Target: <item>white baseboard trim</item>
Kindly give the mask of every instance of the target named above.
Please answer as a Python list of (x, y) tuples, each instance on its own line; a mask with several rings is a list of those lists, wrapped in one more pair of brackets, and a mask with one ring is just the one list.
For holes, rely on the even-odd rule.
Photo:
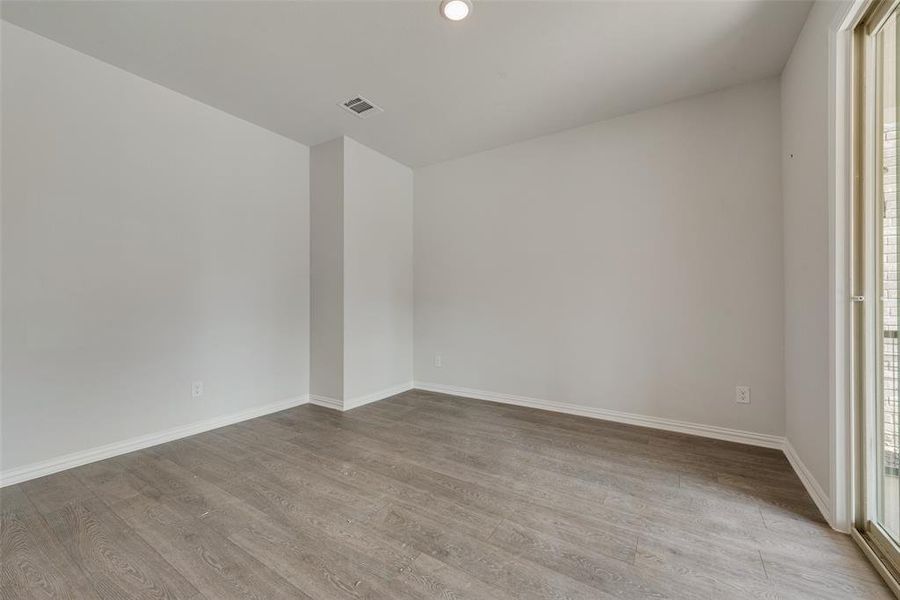
[(310, 403), (316, 405), (340, 411), (347, 411), (371, 403), (382, 400), (406, 391), (413, 389), (413, 382), (410, 381), (387, 388), (368, 394), (349, 399), (342, 400), (320, 395), (310, 395)]
[(344, 400), (343, 407), (345, 411), (354, 409), (367, 404), (385, 399), (390, 397), (413, 389), (414, 385), (412, 381), (386, 388), (379, 391), (354, 398), (348, 400)]
[(789, 441), (784, 437), (636, 414), (526, 397), (453, 386), (416, 381), (415, 389), (507, 404), (534, 408), (675, 432), (781, 450), (816, 505), (829, 524), (834, 528), (830, 499), (805, 465)]
[(818, 482), (806, 466), (790, 442), (786, 438), (783, 448), (784, 454), (806, 489), (808, 493), (824, 517), (833, 528), (837, 529), (834, 525), (831, 503), (829, 496), (822, 488)]
[(740, 430), (617, 411), (567, 403), (459, 387), (417, 381), (414, 386), (418, 389), (513, 405), (522, 406), (628, 424), (675, 432), (775, 449), (783, 449), (784, 437)]
[(325, 396), (311, 394), (310, 396), (309, 403), (315, 405), (335, 410), (343, 410), (343, 403), (341, 400)]
[(284, 410), (308, 403), (337, 410), (349, 410), (414, 389), (588, 417), (615, 422), (782, 450), (812, 499), (828, 522), (833, 526), (830, 499), (805, 465), (790, 442), (783, 437), (649, 416), (526, 397), (453, 386), (416, 381), (402, 384), (343, 402), (333, 398), (316, 395), (296, 397), (170, 429), (65, 455), (48, 460), (0, 472), (0, 487), (16, 484), (87, 464)]
[(227, 415), (215, 417), (187, 425), (174, 427), (166, 430), (129, 439), (61, 456), (48, 460), (0, 472), (0, 487), (16, 484), (87, 464), (183, 438), (236, 423), (306, 404), (309, 400), (307, 396), (300, 396), (248, 409)]

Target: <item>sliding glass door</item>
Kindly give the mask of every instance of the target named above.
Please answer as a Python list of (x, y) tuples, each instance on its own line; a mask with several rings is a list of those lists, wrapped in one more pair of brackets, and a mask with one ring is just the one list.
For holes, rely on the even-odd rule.
[(859, 182), (856, 211), (860, 276), (854, 282), (865, 295), (853, 298), (859, 303), (858, 321), (861, 332), (860, 352), (861, 408), (863, 487), (859, 527), (885, 563), (900, 572), (900, 425), (900, 349), (898, 335), (898, 316), (900, 312), (900, 296), (898, 288), (898, 268), (900, 253), (898, 242), (898, 82), (898, 15), (896, 2), (876, 2), (869, 16), (857, 32), (858, 66), (860, 71), (858, 132)]
[(876, 104), (874, 114), (876, 132), (880, 134), (876, 149), (878, 205), (879, 210), (878, 227), (880, 235), (879, 285), (880, 289), (878, 313), (881, 334), (879, 364), (880, 383), (876, 409), (876, 464), (877, 508), (875, 522), (883, 534), (894, 542), (900, 541), (900, 481), (898, 477), (898, 425), (898, 378), (900, 374), (898, 359), (898, 296), (897, 193), (897, 98), (897, 12), (893, 11), (875, 34)]

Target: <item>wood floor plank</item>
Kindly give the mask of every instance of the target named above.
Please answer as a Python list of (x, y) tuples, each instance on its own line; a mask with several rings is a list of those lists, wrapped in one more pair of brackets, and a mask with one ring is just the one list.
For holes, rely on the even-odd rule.
[(893, 595), (883, 584), (850, 577), (842, 573), (832, 573), (818, 569), (809, 570), (796, 564), (782, 561), (765, 561), (765, 567), (769, 577), (783, 595), (801, 598), (816, 598), (822, 600), (841, 600), (863, 598), (870, 600), (893, 600)]
[(187, 517), (170, 508), (162, 501), (144, 496), (138, 496), (115, 504), (113, 510), (147, 542), (170, 561), (190, 583), (218, 600), (309, 600), (305, 594), (211, 528), (200, 519)]
[(49, 599), (91, 600), (99, 597), (85, 575), (55, 540), (46, 525), (21, 488), (13, 487), (0, 490), (0, 586), (0, 598), (28, 598), (37, 597)]
[(391, 584), (391, 580), (399, 571), (387, 577), (379, 573), (373, 573), (372, 563), (379, 557), (364, 557), (351, 553), (349, 559), (346, 548), (334, 546), (328, 538), (309, 534), (309, 530), (301, 532), (295, 529), (287, 533), (281, 528), (257, 519), (244, 519), (247, 525), (228, 538), (310, 596), (319, 600), (353, 598), (360, 599), (395, 598), (415, 598), (414, 594)]
[(517, 561), (514, 555), (496, 546), (457, 534), (406, 507), (391, 506), (385, 508), (378, 521), (384, 533), (410, 544), (426, 554), (470, 574), (481, 581), (501, 588), (516, 597), (526, 599), (570, 598), (574, 599), (587, 598), (599, 599), (613, 597), (570, 578), (564, 574), (533, 563), (524, 563)]
[(145, 481), (131, 473), (121, 460), (115, 458), (86, 465), (73, 469), (69, 473), (96, 496), (109, 504), (132, 498), (147, 492), (148, 485)]
[(503, 600), (514, 600), (514, 596), (508, 594), (500, 588), (487, 584), (426, 554), (420, 554), (418, 558), (407, 568), (402, 571), (398, 578), (422, 597), (444, 600), (480, 600), (484, 599)]
[(852, 541), (829, 528), (781, 452), (574, 416), (419, 391), (412, 391), (344, 413), (309, 404), (0, 490), (0, 597), (11, 600), (39, 598), (217, 600), (240, 599), (397, 599), (786, 600), (883, 600), (891, 595)]
[[(390, 471), (382, 471), (387, 476), (397, 476), (408, 471), (410, 463), (419, 464), (475, 485), (479, 482), (492, 481), (494, 489), (517, 492), (540, 504), (564, 514), (576, 514), (592, 518), (597, 523), (627, 519), (632, 515), (610, 510), (604, 505), (600, 490), (591, 498), (578, 498), (556, 488), (551, 484), (534, 478), (541, 474), (525, 470), (517, 473), (514, 465), (497, 464), (496, 454), (489, 457), (472, 455), (456, 450), (452, 446), (423, 444), (421, 440), (407, 440), (399, 430), (388, 439), (382, 439), (383, 434), (371, 434), (364, 443), (359, 440), (360, 435), (344, 432), (333, 436), (341, 442), (331, 451), (349, 460), (372, 461), (372, 457), (393, 455), (395, 459)], [(746, 522), (727, 515), (714, 514), (707, 516), (697, 513), (685, 516), (677, 514), (667, 509), (659, 509), (652, 513), (643, 510), (639, 514), (642, 527), (656, 526), (657, 522), (669, 527), (681, 518), (685, 529), (707, 528), (716, 532), (723, 531), (728, 534), (744, 534)], [(755, 507), (752, 514), (759, 529), (765, 528)], [(382, 458), (370, 464), (374, 470), (391, 461)], [(399, 445), (415, 452), (398, 453), (393, 450)], [(510, 509), (507, 505), (494, 509), (499, 515)], [(530, 507), (517, 512), (531, 512), (535, 507)], [(401, 469), (399, 465), (404, 465), (408, 470)], [(508, 470), (515, 475), (505, 475)]]
[(764, 598), (777, 596), (776, 586), (768, 579), (762, 559), (758, 552), (715, 543), (705, 540), (686, 538), (675, 539), (669, 536), (642, 535), (638, 540), (635, 565), (641, 571), (656, 572), (679, 580), (690, 586), (709, 591), (714, 598)]
[(621, 598), (674, 599), (710, 599), (716, 596), (700, 586), (688, 586), (682, 582), (641, 570), (631, 564), (609, 559), (589, 546), (572, 544), (551, 536), (504, 520), (492, 533), (490, 542), (511, 552), (519, 559), (525, 559), (566, 575), (612, 596)]
[(271, 441), (260, 447), (263, 452), (294, 462), (300, 470), (314, 469), (323, 475), (339, 480), (357, 489), (360, 498), (375, 498), (384, 503), (389, 501), (402, 502), (418, 506), (442, 519), (450, 522), (455, 527), (476, 536), (492, 529), (499, 520), (497, 516), (480, 511), (452, 500), (433, 487), (412, 485), (408, 477), (402, 475), (404, 471), (396, 470), (396, 465), (388, 460), (382, 464), (392, 473), (387, 477), (377, 468), (373, 469), (370, 460), (377, 460), (377, 455), (371, 452), (365, 461), (355, 463), (340, 459), (335, 455), (319, 454), (296, 444)]
[(69, 555), (82, 569), (101, 598), (118, 599), (141, 599), (156, 600), (189, 597), (196, 594), (198, 590), (185, 580), (178, 571), (111, 512), (98, 498), (68, 503), (55, 512), (45, 516), (56, 539)]
[(93, 492), (76, 478), (71, 471), (66, 471), (26, 482), (19, 485), (39, 512), (43, 514), (53, 513), (72, 503), (92, 500), (96, 497)]

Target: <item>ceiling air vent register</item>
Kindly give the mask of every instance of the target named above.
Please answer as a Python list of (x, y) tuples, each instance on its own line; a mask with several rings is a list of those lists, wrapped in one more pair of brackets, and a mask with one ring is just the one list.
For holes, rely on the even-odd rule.
[(360, 96), (355, 97), (339, 103), (344, 109), (360, 118), (367, 118), (375, 114), (383, 112), (383, 109), (382, 109), (370, 101)]

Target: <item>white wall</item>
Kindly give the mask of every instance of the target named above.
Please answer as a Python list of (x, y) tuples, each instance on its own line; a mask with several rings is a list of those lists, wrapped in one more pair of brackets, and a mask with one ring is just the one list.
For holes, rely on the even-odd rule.
[(413, 262), (412, 223), (413, 175), (411, 169), (349, 138), (344, 137), (313, 147), (311, 152), (312, 260), (312, 393), (316, 402), (345, 409), (394, 394), (398, 388), (409, 387), (412, 381)]
[(823, 490), (831, 496), (829, 444), (830, 440), (828, 346), (828, 198), (827, 194), (828, 108), (828, 30), (842, 4), (835, 2), (817, 2), (813, 7), (782, 75), (782, 184), (784, 209), (785, 319), (785, 368), (786, 436), (807, 468)]
[[(780, 173), (780, 91), (777, 79), (737, 87), (428, 167), (415, 171), (415, 380), (778, 435), (784, 431), (782, 215)], [(736, 384), (752, 385), (752, 404), (739, 406), (734, 401)], [(441, 354), (444, 367), (434, 368), (434, 355)]]
[[(308, 191), (308, 148), (16, 27), (2, 23), (2, 322), (2, 468), (6, 470), (65, 454), (306, 394), (308, 390)], [(207, 391), (201, 400), (191, 399), (190, 381), (203, 379)]]
[(413, 226), (412, 222), (413, 192), (413, 175), (411, 169), (349, 138), (344, 138), (344, 311), (344, 398), (352, 400), (411, 383), (413, 358)]
[(344, 223), (344, 137), (310, 148), (310, 274), (311, 296), (310, 329), (310, 394), (338, 401), (343, 398), (344, 306)]

